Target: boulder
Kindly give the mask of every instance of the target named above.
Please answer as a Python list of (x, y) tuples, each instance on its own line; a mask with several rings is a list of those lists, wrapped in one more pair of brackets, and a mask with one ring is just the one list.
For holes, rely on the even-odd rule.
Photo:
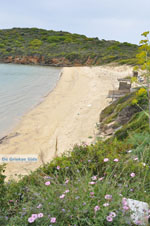
[(134, 224), (139, 225), (147, 225), (148, 223), (149, 207), (149, 206), (146, 202), (142, 202), (137, 200), (130, 199), (126, 199), (128, 205), (131, 211), (131, 220)]

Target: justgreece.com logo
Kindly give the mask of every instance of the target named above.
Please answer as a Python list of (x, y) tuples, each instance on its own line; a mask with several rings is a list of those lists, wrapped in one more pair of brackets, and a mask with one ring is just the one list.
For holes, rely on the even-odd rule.
[(36, 155), (12, 155), (14, 154), (10, 155), (11, 154), (7, 155), (3, 154), (5, 155), (0, 155), (0, 163), (16, 162), (18, 163), (21, 162), (19, 163), (29, 162), (27, 163), (32, 162), (37, 162), (38, 160), (38, 156)]

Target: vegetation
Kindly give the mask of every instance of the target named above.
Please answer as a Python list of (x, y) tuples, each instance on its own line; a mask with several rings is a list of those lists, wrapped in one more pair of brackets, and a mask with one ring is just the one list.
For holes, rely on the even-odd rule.
[[(97, 38), (89, 38), (84, 35), (73, 34), (66, 32), (61, 31), (57, 32), (56, 31), (48, 30), (33, 28), (14, 28), (12, 29), (8, 29), (0, 30), (0, 60), (3, 62), (7, 62), (8, 57), (12, 56), (12, 63), (15, 58), (31, 57), (35, 57), (39, 59), (38, 63), (51, 65), (53, 64), (58, 65), (70, 65), (77, 64), (82, 65), (86, 64), (93, 65), (100, 65), (106, 63), (115, 62), (123, 64), (136, 64), (136, 57), (138, 47), (137, 45), (131, 44), (126, 42), (122, 43), (115, 41), (107, 41), (103, 39), (101, 41)], [(53, 62), (53, 59), (61, 60), (61, 62)], [(27, 61), (23, 61), (20, 63), (27, 63)]]
[(4, 182), (3, 170), (5, 166), (1, 167), (1, 173), (0, 182), (3, 193), (0, 193), (0, 225), (38, 225), (81, 226), (85, 226), (89, 225), (98, 226), (120, 225), (124, 226), (129, 225), (134, 225), (130, 220), (130, 210), (125, 198), (130, 198), (150, 203), (150, 142), (149, 144), (150, 135), (148, 131), (148, 121), (145, 117), (143, 110), (133, 103), (133, 99), (138, 99), (139, 106), (143, 108), (147, 105), (144, 91), (140, 89), (133, 93), (121, 98), (112, 104), (103, 111), (101, 116), (103, 121), (107, 124), (106, 119), (113, 115), (113, 120), (116, 120), (119, 114), (128, 107), (135, 109), (134, 113), (129, 116), (128, 122), (123, 125), (121, 129), (116, 132), (114, 136), (104, 141), (100, 139), (94, 144), (88, 146), (86, 143), (79, 145), (75, 145), (72, 151), (54, 159), (53, 161), (43, 166), (28, 176), (23, 177), (19, 182), (12, 181)]
[(144, 36), (144, 40), (141, 40), (140, 43), (139, 52), (136, 56), (138, 60), (137, 63), (141, 66), (139, 67), (135, 67), (135, 69), (138, 69), (139, 68), (143, 70), (144, 71), (143, 74), (146, 78), (147, 88), (146, 86), (147, 91), (148, 101), (148, 106), (149, 112), (148, 110), (149, 126), (149, 131), (150, 129), (150, 41), (149, 36), (150, 32), (148, 31), (143, 33), (142, 32), (142, 36)]

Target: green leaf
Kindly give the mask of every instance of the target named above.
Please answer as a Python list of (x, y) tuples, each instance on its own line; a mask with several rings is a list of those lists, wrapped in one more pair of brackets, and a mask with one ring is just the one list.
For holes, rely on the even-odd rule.
[(140, 35), (146, 37), (147, 37), (150, 32), (148, 31), (144, 32)]

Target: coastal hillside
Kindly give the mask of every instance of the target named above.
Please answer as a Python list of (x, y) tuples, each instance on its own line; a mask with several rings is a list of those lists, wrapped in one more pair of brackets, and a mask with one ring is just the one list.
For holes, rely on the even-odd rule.
[[(137, 219), (133, 222), (130, 217), (132, 212), (128, 204), (127, 199), (134, 199), (145, 202), (150, 203), (150, 184), (149, 180), (150, 174), (150, 142), (149, 144), (150, 135), (148, 129), (148, 119), (143, 110), (139, 110), (135, 105), (135, 98), (138, 100), (139, 106), (146, 110), (147, 100), (146, 91), (139, 89), (134, 93), (121, 98), (104, 109), (100, 116), (101, 122), (106, 125), (113, 121), (117, 122), (120, 112), (126, 112), (130, 109), (131, 114), (126, 117), (126, 121), (120, 124), (121, 128), (115, 132), (113, 136), (105, 141), (98, 139), (96, 143), (91, 145), (84, 143), (81, 145), (75, 145), (71, 152), (64, 154), (60, 157), (56, 157), (52, 162), (46, 164), (22, 179), (18, 183), (14, 181), (10, 181), (4, 184), (5, 176), (3, 175), (5, 168), (1, 166), (0, 189), (0, 224), (3, 225), (53, 225), (68, 226), (73, 225), (88, 226), (107, 226), (112, 225), (116, 226), (139, 225), (148, 225)], [(149, 216), (147, 210), (145, 210), (145, 220), (148, 221)]]
[(115, 62), (123, 64), (134, 64), (136, 61), (135, 56), (137, 52), (138, 46), (134, 44), (126, 43), (128, 42), (121, 43), (117, 41), (107, 41), (103, 39), (101, 41), (97, 38), (89, 38), (84, 35), (72, 34), (68, 32), (60, 31), (47, 30), (35, 28), (13, 28), (11, 29), (6, 29), (0, 30), (0, 62), (12, 63), (27, 64), (37, 64), (57, 66), (64, 66), (97, 65), (101, 65), (106, 63)]

